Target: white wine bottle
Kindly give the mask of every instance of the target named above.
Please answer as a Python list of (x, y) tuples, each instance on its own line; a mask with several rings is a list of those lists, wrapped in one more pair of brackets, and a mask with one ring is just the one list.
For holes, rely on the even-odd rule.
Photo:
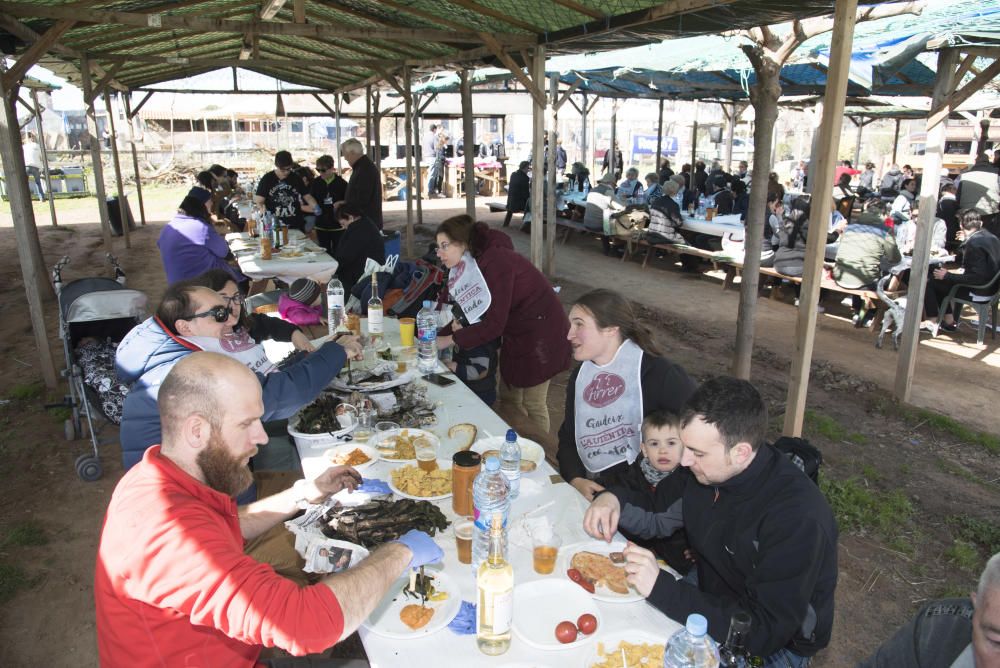
[(367, 306), (368, 324), (368, 332), (371, 337), (381, 337), (383, 333), (383, 303), (378, 293), (377, 272), (371, 272), (372, 284), (371, 297), (368, 302)]
[(514, 584), (512, 567), (504, 558), (504, 540), (503, 517), (498, 512), (492, 519), (490, 531), (489, 556), (480, 566), (477, 575), (477, 646), (486, 655), (499, 655), (504, 653), (510, 648), (513, 610), (513, 590)]

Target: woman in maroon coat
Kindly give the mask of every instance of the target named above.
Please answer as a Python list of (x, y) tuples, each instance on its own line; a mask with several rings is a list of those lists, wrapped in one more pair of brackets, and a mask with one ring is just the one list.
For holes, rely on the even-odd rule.
[(550, 283), (529, 261), (514, 251), (509, 236), (474, 221), (468, 214), (447, 218), (437, 229), (438, 257), (449, 270), (449, 295), (460, 305), (471, 324), (465, 327), (456, 322), (438, 338), (439, 348), (445, 348), (453, 343), (462, 348), (472, 348), (500, 338), (500, 397), (505, 404), (523, 412), (544, 432), (549, 432), (547, 392), (550, 379), (569, 367), (572, 351), (564, 333), (570, 328), (567, 316)]

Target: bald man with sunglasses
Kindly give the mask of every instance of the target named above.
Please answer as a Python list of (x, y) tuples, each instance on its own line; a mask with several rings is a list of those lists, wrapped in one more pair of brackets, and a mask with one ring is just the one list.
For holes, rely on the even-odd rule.
[[(119, 378), (131, 387), (124, 403), (120, 434), (123, 462), (126, 471), (140, 461), (146, 449), (161, 442), (161, 426), (157, 400), (160, 384), (177, 362), (195, 351), (210, 349), (239, 358), (238, 344), (231, 335), (237, 319), (227, 301), (215, 291), (185, 281), (169, 286), (155, 314), (130, 331), (118, 346), (116, 357), (116, 367)], [(279, 370), (255, 375), (260, 383), (264, 409), (262, 417), (263, 422), (286, 419), (313, 400), (341, 369), (346, 359), (362, 359), (362, 349), (355, 339), (349, 339), (338, 342), (327, 342), (315, 351)]]

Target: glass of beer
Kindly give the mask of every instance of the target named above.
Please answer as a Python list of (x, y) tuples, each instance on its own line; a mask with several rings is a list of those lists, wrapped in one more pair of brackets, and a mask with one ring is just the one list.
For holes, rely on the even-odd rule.
[(438, 469), (436, 448), (432, 442), (426, 438), (418, 437), (413, 442), (418, 467), (422, 470), (427, 472), (431, 472)]
[(713, 207), (706, 207), (706, 213), (705, 217), (706, 221), (711, 221), (714, 217), (717, 210)]
[(536, 573), (545, 575), (553, 573), (561, 541), (560, 537), (550, 527), (532, 533), (533, 553), (533, 567)]
[(465, 564), (471, 564), (472, 556), (472, 543), (474, 523), (472, 517), (460, 517), (453, 522), (453, 530), (455, 537), (459, 562)]

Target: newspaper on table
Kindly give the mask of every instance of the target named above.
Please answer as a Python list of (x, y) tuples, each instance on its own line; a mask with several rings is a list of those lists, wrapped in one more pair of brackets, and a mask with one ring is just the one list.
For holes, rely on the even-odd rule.
[(323, 518), (327, 511), (338, 505), (347, 506), (360, 505), (376, 498), (383, 498), (385, 494), (370, 494), (356, 491), (350, 494), (345, 490), (332, 496), (322, 503), (310, 505), (301, 516), (285, 522), (285, 527), (295, 535), (295, 550), (305, 561), (304, 571), (308, 573), (326, 574), (339, 572), (355, 566), (369, 555), (369, 550), (360, 545), (327, 537), (322, 533)]
[(420, 377), (420, 373), (415, 370), (409, 370), (401, 374), (396, 373), (397, 363), (392, 361), (384, 361), (377, 364), (366, 372), (366, 377), (370, 377), (382, 375), (390, 375), (390, 379), (383, 381), (365, 381), (354, 383), (347, 382), (343, 376), (336, 376), (328, 386), (337, 391), (346, 392), (356, 391), (365, 392), (379, 392), (410, 383)]

